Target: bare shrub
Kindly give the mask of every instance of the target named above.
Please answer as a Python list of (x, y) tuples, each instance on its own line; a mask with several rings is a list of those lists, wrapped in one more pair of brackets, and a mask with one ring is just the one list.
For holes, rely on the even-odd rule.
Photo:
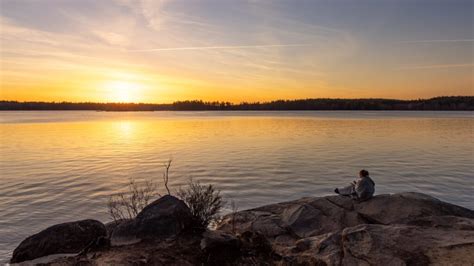
[(219, 212), (222, 207), (224, 203), (220, 194), (220, 191), (215, 189), (213, 185), (203, 185), (196, 181), (190, 180), (186, 188), (180, 188), (177, 193), (177, 196), (183, 200), (189, 207), (197, 225), (202, 228), (206, 228), (212, 223), (218, 221), (220, 217)]
[(110, 196), (108, 202), (107, 207), (108, 205), (109, 214), (114, 221), (117, 221), (123, 219), (131, 219), (135, 217), (142, 209), (148, 205), (153, 198), (160, 196), (157, 190), (157, 185), (151, 180), (147, 180), (143, 183), (139, 184), (131, 177), (128, 187), (128, 191), (120, 193)]
[[(186, 188), (180, 188), (177, 192), (177, 197), (181, 198), (186, 203), (194, 217), (197, 227), (202, 228), (207, 228), (210, 224), (219, 222), (220, 217), (219, 212), (224, 203), (220, 194), (220, 191), (215, 189), (213, 185), (202, 185), (198, 182), (193, 182), (191, 179)], [(147, 180), (139, 185), (134, 179), (130, 179), (128, 191), (111, 196), (108, 201), (108, 205), (109, 214), (114, 221), (125, 219), (132, 219), (144, 208), (148, 205), (153, 198), (160, 197), (156, 184), (151, 180)], [(168, 185), (169, 177), (169, 171), (171, 167), (172, 160), (170, 159), (164, 165), (163, 180), (165, 188), (168, 194), (171, 195)]]

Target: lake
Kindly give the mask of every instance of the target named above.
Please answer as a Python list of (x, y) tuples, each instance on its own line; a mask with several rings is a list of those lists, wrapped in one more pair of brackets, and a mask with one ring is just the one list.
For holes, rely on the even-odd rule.
[(320, 111), (230, 112), (154, 112), (27, 111), (25, 112), (0, 112), (0, 262), (7, 262), (14, 248), (26, 237), (54, 224), (86, 218), (94, 218), (106, 222), (110, 221), (106, 205), (109, 195), (125, 190), (130, 177), (140, 182), (147, 179), (162, 180), (163, 163), (172, 157), (173, 161), (170, 176), (170, 186), (173, 192), (191, 179), (215, 185), (227, 200), (234, 200), (238, 208), (242, 209), (309, 196), (323, 196), (333, 193), (334, 187), (345, 185), (354, 179), (361, 168), (368, 169), (376, 183), (376, 194), (409, 191), (423, 192), (443, 200), (469, 208), (474, 208), (473, 180), (474, 176), (474, 143), (473, 139), (474, 117), (472, 112)]

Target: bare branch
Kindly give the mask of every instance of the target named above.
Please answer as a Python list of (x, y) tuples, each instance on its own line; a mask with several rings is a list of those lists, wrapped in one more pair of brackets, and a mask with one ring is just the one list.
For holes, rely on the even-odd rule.
[(165, 172), (163, 174), (163, 179), (165, 187), (168, 193), (168, 195), (171, 195), (168, 185), (169, 177), (169, 170), (171, 166), (172, 160), (173, 159), (169, 159), (164, 165), (165, 169)]
[(112, 219), (116, 221), (123, 219), (131, 219), (135, 217), (143, 208), (147, 206), (152, 198), (160, 196), (157, 191), (157, 185), (150, 180), (146, 180), (141, 186), (131, 177), (128, 187), (128, 191), (120, 193), (110, 196), (107, 206), (108, 206), (109, 214)]
[(236, 223), (236, 217), (238, 209), (238, 208), (234, 200), (232, 199), (230, 204), (231, 206), (232, 214), (231, 212), (232, 218), (232, 231), (235, 235), (236, 231), (235, 227)]

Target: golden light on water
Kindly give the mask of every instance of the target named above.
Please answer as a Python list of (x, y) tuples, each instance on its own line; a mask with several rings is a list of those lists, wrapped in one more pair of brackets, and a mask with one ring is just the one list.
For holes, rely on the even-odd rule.
[(120, 121), (115, 124), (117, 131), (120, 137), (125, 138), (129, 138), (133, 136), (136, 125), (133, 122), (126, 120), (122, 121)]

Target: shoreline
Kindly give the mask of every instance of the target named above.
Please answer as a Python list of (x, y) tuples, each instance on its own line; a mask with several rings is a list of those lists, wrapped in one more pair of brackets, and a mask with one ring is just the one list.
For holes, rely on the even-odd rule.
[(440, 96), (426, 99), (407, 100), (376, 98), (359, 98), (352, 99), (330, 98), (315, 98), (284, 100), (277, 100), (261, 102), (246, 102), (234, 103), (223, 101), (212, 101), (194, 100), (176, 101), (172, 103), (144, 103), (122, 102), (107, 102), (103, 103), (95, 102), (58, 102), (24, 101), (25, 102), (0, 100), (0, 110), (84, 110), (107, 111), (277, 111), (334, 110), (360, 110), (364, 111), (373, 110), (392, 110), (396, 111), (407, 110), (433, 110), (446, 111), (450, 110), (467, 111), (474, 111), (474, 96)]
[(301, 113), (308, 112), (474, 112), (474, 110), (406, 110), (402, 109), (398, 110), (397, 109), (389, 110), (377, 110), (373, 109), (365, 110), (356, 109), (350, 110), (345, 109), (327, 110), (294, 110), (290, 109), (278, 110), (149, 110), (151, 111), (143, 110), (127, 110), (123, 111), (117, 110), (113, 111), (95, 110), (89, 110), (85, 109), (81, 110), (52, 109), (48, 110), (43, 109), (19, 110), (4, 110), (0, 109), (0, 112), (94, 112), (117, 113), (124, 113), (128, 112), (133, 113), (137, 113), (144, 112), (142, 113), (161, 112), (230, 112), (228, 113), (237, 112), (303, 112)]

